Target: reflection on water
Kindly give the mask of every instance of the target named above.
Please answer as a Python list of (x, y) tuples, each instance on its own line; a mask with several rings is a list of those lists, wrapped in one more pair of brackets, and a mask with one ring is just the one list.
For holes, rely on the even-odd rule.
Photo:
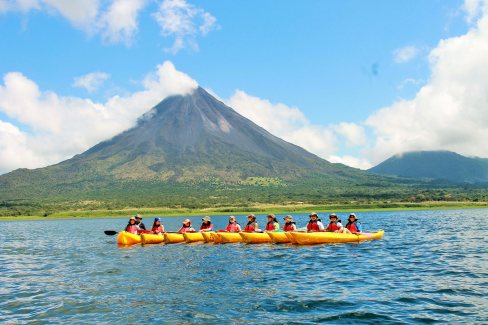
[[(247, 322), (302, 323), (322, 322), (345, 323), (463, 322), (470, 323), (488, 323), (488, 245), (486, 241), (488, 210), (458, 210), (454, 211), (424, 211), (365, 213), (360, 215), (363, 227), (369, 230), (385, 229), (385, 240), (351, 244), (308, 246), (278, 245), (211, 244), (134, 246), (120, 249), (115, 246), (115, 237), (103, 235), (103, 230), (123, 228), (127, 222), (123, 219), (1, 222), (0, 247), (0, 322), (18, 322), (37, 321), (45, 323), (73, 322), (174, 323), (243, 323)], [(183, 218), (164, 218), (167, 230), (176, 230)], [(213, 217), (218, 228), (223, 228), (228, 220), (224, 217)], [(297, 215), (299, 226), (306, 224), (307, 215)], [(146, 227), (151, 225), (151, 218), (145, 218)], [(260, 225), (264, 225), (264, 216), (259, 216)], [(244, 224), (245, 218), (241, 216), (238, 220)], [(195, 225), (201, 218), (194, 217)]]

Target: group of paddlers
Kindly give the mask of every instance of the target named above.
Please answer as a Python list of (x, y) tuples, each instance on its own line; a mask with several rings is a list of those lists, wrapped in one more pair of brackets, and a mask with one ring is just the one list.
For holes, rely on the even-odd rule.
[[(277, 217), (273, 214), (267, 215), (267, 223), (264, 229), (260, 229), (255, 215), (251, 214), (247, 217), (247, 223), (243, 230), (234, 216), (230, 216), (228, 224), (225, 230), (218, 230), (229, 232), (270, 232), (283, 230), (284, 231), (330, 232), (343, 233), (351, 233), (356, 234), (362, 232), (360, 224), (354, 212), (349, 215), (347, 224), (344, 226), (341, 221), (335, 213), (329, 215), (329, 223), (326, 228), (316, 212), (309, 214), (310, 219), (305, 228), (298, 229), (293, 217), (289, 215), (283, 218), (285, 222), (281, 230)], [(142, 216), (138, 214), (129, 219), (129, 222), (125, 229), (125, 231), (135, 234), (142, 233), (163, 234), (165, 230), (160, 217), (156, 217), (150, 230), (147, 229), (142, 221)], [(205, 232), (214, 231), (214, 226), (209, 216), (202, 218), (202, 223), (199, 229), (200, 232)], [(198, 231), (193, 227), (190, 219), (186, 219), (182, 222), (182, 226), (178, 231), (179, 233), (192, 232)]]

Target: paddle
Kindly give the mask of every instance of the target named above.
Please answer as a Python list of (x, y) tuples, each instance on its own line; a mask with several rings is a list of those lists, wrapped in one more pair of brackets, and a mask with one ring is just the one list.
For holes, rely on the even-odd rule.
[(109, 236), (112, 236), (118, 233), (117, 231), (111, 230), (105, 230), (104, 233)]

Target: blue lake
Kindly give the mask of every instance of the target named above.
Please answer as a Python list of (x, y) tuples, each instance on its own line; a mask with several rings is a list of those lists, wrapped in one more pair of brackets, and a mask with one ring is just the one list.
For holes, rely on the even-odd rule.
[[(377, 212), (362, 213), (358, 215), (365, 230), (385, 229), (384, 240), (352, 244), (306, 246), (265, 244), (261, 245), (229, 244), (187, 244), (117, 247), (115, 243), (116, 238), (104, 235), (103, 230), (110, 229), (119, 230), (126, 226), (127, 219), (97, 219), (0, 222), (0, 323), (161, 323), (172, 324), (195, 323), (338, 323), (488, 323), (488, 210), (472, 210)], [(177, 230), (184, 217), (163, 218), (166, 230)], [(211, 217), (219, 229), (227, 225), (227, 217)], [(295, 214), (299, 226), (304, 226), (308, 216)], [(153, 218), (147, 217), (143, 220), (149, 228)], [(265, 216), (259, 216), (259, 223), (263, 227)], [(191, 217), (198, 225), (202, 217)], [(242, 226), (245, 216), (237, 216)]]

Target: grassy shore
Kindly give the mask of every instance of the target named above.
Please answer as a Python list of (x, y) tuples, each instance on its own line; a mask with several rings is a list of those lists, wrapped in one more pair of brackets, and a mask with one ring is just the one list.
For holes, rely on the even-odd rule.
[(299, 204), (283, 205), (261, 204), (248, 207), (227, 207), (196, 209), (189, 209), (183, 208), (179, 209), (161, 208), (132, 208), (116, 210), (84, 210), (56, 212), (47, 216), (39, 216), (35, 215), (27, 216), (0, 216), (0, 221), (5, 220), (41, 220), (64, 219), (91, 218), (122, 218), (139, 213), (145, 216), (161, 216), (165, 217), (184, 216), (189, 216), (247, 214), (249, 213), (260, 214), (272, 213), (279, 214), (307, 213), (312, 211), (319, 212), (355, 212), (378, 211), (422, 210), (464, 209), (473, 208), (488, 208), (488, 202), (423, 202), (419, 203), (403, 202), (395, 202), (397, 203), (351, 204), (346, 205), (342, 204), (316, 205)]

